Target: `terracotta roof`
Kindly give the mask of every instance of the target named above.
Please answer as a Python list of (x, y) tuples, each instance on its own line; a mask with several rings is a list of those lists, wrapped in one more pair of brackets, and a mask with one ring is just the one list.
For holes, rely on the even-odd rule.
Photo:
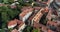
[(30, 16), (32, 17), (29, 17), (29, 20), (32, 20), (34, 16)]
[(48, 20), (51, 20), (52, 11), (51, 10), (47, 13), (49, 14), (45, 17), (48, 18)]
[(19, 32), (17, 31), (19, 30), (15, 29), (10, 32)]
[(18, 20), (17, 24), (20, 25), (20, 24), (24, 24), (24, 22), (20, 20)]
[(21, 26), (25, 23), (22, 21), (17, 19), (13, 19), (15, 20), (12, 20), (8, 22), (8, 26), (11, 26), (9, 27), (13, 26), (13, 27), (18, 25), (19, 28)]
[(20, 15), (18, 16), (23, 17), (28, 13), (33, 11), (33, 8), (30, 8), (25, 10), (21, 13), (20, 14)]
[(34, 22), (34, 23), (33, 27), (38, 28), (40, 28), (42, 31), (47, 32), (47, 31), (50, 32), (55, 32), (53, 31), (48, 28), (46, 27), (48, 26), (45, 26), (42, 24)]
[(48, 30), (47, 32), (55, 32), (49, 29)]
[(35, 21), (39, 21), (43, 14), (40, 12), (44, 9), (41, 9), (35, 16), (33, 19)]
[(47, 27), (39, 23), (34, 22), (34, 27), (37, 28), (38, 28), (45, 32), (46, 30), (47, 32)]
[(30, 19), (28, 20), (32, 20), (34, 16), (35, 16), (37, 12), (34, 12), (32, 16), (28, 18)]
[(32, 7), (30, 6), (24, 6), (21, 10), (22, 12), (28, 9), (32, 9)]
[(45, 7), (45, 12), (48, 12), (49, 10), (49, 8), (47, 7)]
[(26, 24), (22, 21), (20, 20), (16, 23), (18, 23), (18, 27), (20, 27), (24, 24)]
[(33, 27), (38, 28), (41, 26), (39, 23), (34, 22), (34, 23)]
[(8, 22), (8, 26), (14, 25), (17, 24), (17, 19), (13, 19), (15, 20), (12, 20)]
[(42, 8), (40, 7), (34, 7), (35, 10), (40, 10)]
[(48, 28), (44, 26), (42, 26), (42, 31), (47, 32), (47, 30)]
[(53, 21), (49, 21), (46, 23), (52, 25), (57, 26), (57, 23)]

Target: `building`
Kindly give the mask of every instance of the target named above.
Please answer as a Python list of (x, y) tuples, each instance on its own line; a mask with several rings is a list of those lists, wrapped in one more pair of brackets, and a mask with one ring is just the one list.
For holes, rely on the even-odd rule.
[(29, 17), (28, 21), (28, 25), (32, 25), (32, 20), (36, 13), (35, 13), (30, 17)]
[(56, 31), (52, 31), (51, 29), (48, 29), (47, 32), (54, 32)]
[(32, 9), (32, 7), (30, 6), (23, 6), (21, 9), (22, 12), (27, 10), (28, 9)]
[(36, 28), (40, 28), (41, 29), (42, 28), (42, 24), (34, 22), (33, 27)]
[(39, 7), (34, 7), (34, 11), (30, 17), (28, 19), (28, 25), (32, 25), (32, 20), (37, 13), (38, 13), (41, 8)]
[(51, 20), (52, 16), (51, 18), (52, 13), (51, 9), (48, 13), (49, 14), (45, 17), (49, 20)]
[(27, 20), (32, 13), (33, 12), (33, 8), (28, 8), (30, 9), (27, 9), (21, 13), (19, 15), (20, 20), (22, 20), (24, 22)]
[(59, 32), (60, 32), (60, 24), (58, 26), (57, 24), (57, 28), (56, 31)]
[(39, 23), (34, 22), (34, 23), (33, 27), (37, 29), (40, 29), (40, 31), (47, 32), (56, 32), (52, 30), (46, 26), (43, 25)]
[(26, 26), (24, 22), (20, 20), (18, 22), (18, 31), (20, 32), (24, 31), (23, 30)]
[(11, 29), (9, 28), (14, 28), (17, 24), (17, 20), (15, 19), (16, 20), (12, 20), (8, 22), (8, 28)]
[(60, 15), (60, 3), (59, 5), (60, 1), (60, 0), (54, 0), (51, 4), (50, 6), (55, 12), (56, 14), (57, 12), (59, 18)]
[(35, 11), (39, 11), (41, 8), (42, 7), (33, 7)]
[(16, 19), (10, 21), (8, 22), (8, 26), (9, 30), (10, 28), (14, 29), (12, 31), (16, 32), (20, 31), (18, 32), (22, 32), (22, 31), (26, 26), (24, 22), (20, 20)]
[(54, 31), (56, 31), (57, 27), (58, 23), (57, 25), (57, 22), (53, 21), (48, 21), (47, 23), (47, 27)]
[(41, 18), (44, 12), (43, 10), (45, 9), (41, 9), (34, 17), (32, 20), (32, 22), (40, 23), (39, 22), (39, 21)]

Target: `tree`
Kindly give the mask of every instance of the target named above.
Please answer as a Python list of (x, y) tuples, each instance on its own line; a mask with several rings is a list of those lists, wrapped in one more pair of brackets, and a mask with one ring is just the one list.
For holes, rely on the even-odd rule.
[(45, 25), (47, 24), (48, 19), (46, 17), (48, 13), (44, 13), (40, 20), (40, 24), (41, 23)]
[(6, 27), (6, 23), (10, 20), (11, 20), (17, 16), (21, 11), (19, 11), (15, 8), (16, 9), (12, 9), (7, 6), (1, 6), (0, 9), (0, 15), (1, 13), (0, 18), (1, 20), (0, 21), (2, 21), (1, 25), (2, 23), (2, 28), (5, 28)]
[(31, 32), (33, 27), (29, 26), (28, 26), (22, 31), (25, 32)]

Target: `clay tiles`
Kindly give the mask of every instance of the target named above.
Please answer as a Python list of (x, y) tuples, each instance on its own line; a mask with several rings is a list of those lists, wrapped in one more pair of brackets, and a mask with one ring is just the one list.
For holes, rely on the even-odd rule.
[(30, 6), (24, 6), (21, 10), (22, 12), (28, 9), (32, 9), (32, 7)]
[(31, 8), (27, 9), (21, 13), (20, 14), (19, 16), (23, 18), (26, 14), (33, 11), (33, 8), (29, 9)]
[(34, 26), (33, 24), (34, 28), (40, 28), (42, 31), (47, 32), (55, 32), (51, 30), (45, 26), (39, 23), (34, 22)]
[(8, 22), (8, 28), (12, 28), (16, 26), (17, 24), (17, 20), (15, 19), (16, 20), (12, 20)]
[(47, 32), (55, 32), (53, 31), (49, 29), (48, 28)]
[(49, 21), (46, 23), (52, 26), (53, 24), (56, 28), (57, 26), (57, 22), (53, 21)]
[(43, 14), (40, 12), (44, 9), (41, 9), (35, 16), (33, 19), (33, 21), (36, 21), (34, 22), (39, 21)]
[(43, 10), (45, 10), (45, 12), (49, 12), (49, 8), (47, 7)]
[(42, 8), (40, 7), (34, 7), (34, 10), (40, 10)]
[(33, 18), (41, 8), (39, 7), (34, 7), (34, 10), (39, 10), (35, 12), (34, 12), (32, 16), (28, 18), (30, 19), (28, 20), (32, 20)]
[(41, 25), (38, 23), (34, 22), (34, 26), (33, 24), (34, 28), (39, 28)]
[(48, 18), (48, 20), (51, 20), (52, 11), (51, 10), (47, 13), (49, 14), (45, 17)]
[(17, 24), (18, 22), (18, 27), (20, 27), (24, 24), (25, 24), (23, 21), (19, 20), (18, 20)]
[(25, 23), (24, 22), (20, 20), (16, 19), (9, 21), (8, 24), (8, 28), (13, 28), (18, 25), (21, 26)]
[(34, 16), (35, 16), (37, 12), (34, 12), (32, 16), (28, 18), (30, 19), (28, 20), (32, 20)]

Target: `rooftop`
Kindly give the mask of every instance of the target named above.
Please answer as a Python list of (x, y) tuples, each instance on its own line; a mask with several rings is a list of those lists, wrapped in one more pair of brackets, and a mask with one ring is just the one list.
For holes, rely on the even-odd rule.
[(8, 26), (14, 25), (17, 24), (17, 19), (13, 19), (15, 20), (12, 20), (8, 22)]
[(23, 17), (28, 13), (33, 11), (33, 8), (30, 8), (29, 6), (29, 8), (25, 10), (21, 13), (20, 14), (20, 15), (18, 16)]
[(40, 10), (42, 8), (40, 7), (34, 7), (35, 10)]
[(33, 19), (35, 21), (39, 21), (43, 14), (40, 12), (44, 9), (41, 9), (35, 16)]
[(53, 31), (49, 29), (48, 28), (48, 32), (55, 32)]
[(23, 21), (19, 20), (18, 20), (17, 24), (18, 22), (18, 27), (20, 27), (24, 24), (25, 24)]
[(32, 9), (32, 7), (30, 6), (24, 6), (21, 10), (22, 12), (28, 9)]
[(47, 24), (54, 25), (56, 28), (57, 26), (57, 22), (53, 21), (48, 21)]

